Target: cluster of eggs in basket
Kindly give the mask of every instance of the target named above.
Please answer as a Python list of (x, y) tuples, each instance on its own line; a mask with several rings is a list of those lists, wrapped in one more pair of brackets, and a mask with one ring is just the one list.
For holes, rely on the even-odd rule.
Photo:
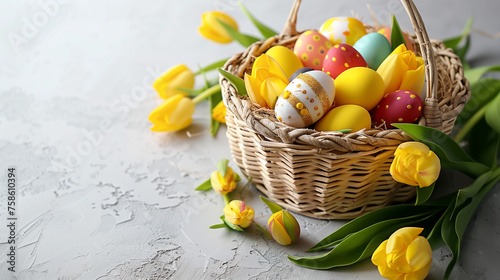
[[(282, 46), (275, 46), (265, 52), (278, 62), (290, 81), (276, 101), (275, 112), (277, 119), (281, 122), (296, 128), (308, 127), (314, 124), (314, 128), (319, 131), (328, 131), (349, 130), (353, 132), (363, 129), (370, 129), (373, 125), (378, 126), (384, 123), (387, 128), (392, 128), (391, 123), (415, 123), (420, 117), (423, 105), (419, 93), (403, 90), (386, 93), (384, 80), (376, 71), (379, 66), (392, 51), (390, 41), (390, 29), (384, 28), (378, 32), (368, 33), (361, 22), (353, 18), (332, 18), (324, 23), (319, 30), (309, 30), (299, 36), (292, 50)], [(412, 45), (407, 42), (408, 49), (412, 50)]]

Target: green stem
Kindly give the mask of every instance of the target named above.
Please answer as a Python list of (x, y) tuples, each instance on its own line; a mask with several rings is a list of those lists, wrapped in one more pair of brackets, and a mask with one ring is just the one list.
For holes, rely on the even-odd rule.
[(216, 69), (220, 67), (224, 66), (225, 62), (230, 58), (225, 58), (199, 69), (198, 71), (194, 73), (195, 76), (208, 71)]
[(231, 201), (228, 194), (224, 194), (223, 196), (225, 204), (226, 205), (228, 205), (230, 202)]
[(455, 138), (455, 140), (457, 143), (461, 142), (470, 131), (477, 123), (482, 118), (484, 117), (486, 111), (488, 106), (484, 106), (474, 114), (466, 123), (463, 127), (461, 131), (459, 132)]
[(254, 220), (254, 224), (258, 227), (257, 228), (260, 230), (265, 234), (266, 238), (270, 240), (273, 239), (271, 235), (268, 230), (256, 222)]
[(221, 88), (219, 84), (217, 84), (213, 86), (204, 91), (192, 99), (193, 103), (196, 104), (203, 100), (204, 99), (216, 93), (221, 91)]

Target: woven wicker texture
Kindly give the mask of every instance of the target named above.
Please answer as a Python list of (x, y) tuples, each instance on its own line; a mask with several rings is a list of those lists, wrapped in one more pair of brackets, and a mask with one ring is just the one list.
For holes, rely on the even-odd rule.
[[(253, 184), (270, 199), (292, 211), (320, 219), (350, 219), (395, 202), (404, 202), (415, 196), (415, 187), (405, 186), (394, 181), (389, 173), (394, 151), (401, 142), (412, 140), (399, 129), (386, 130), (373, 128), (369, 130), (346, 134), (335, 132), (320, 132), (305, 128), (297, 129), (281, 123), (275, 118), (274, 111), (252, 103), (247, 97), (240, 96), (228, 80), (221, 76), (220, 80), (224, 102), (228, 110), (226, 117), (227, 133), (233, 158), (244, 174), (253, 178)], [(436, 128), (446, 133), (451, 132), (457, 116), (462, 110), (470, 95), (468, 80), (464, 78), (462, 65), (458, 57), (440, 41), (429, 40), (421, 18), (411, 0), (401, 0), (411, 19), (416, 34), (412, 38), (421, 50), (416, 52), (423, 57), (426, 67), (426, 95), (423, 115), (419, 124)], [(224, 69), (240, 77), (246, 73), (250, 73), (253, 61), (272, 46), (280, 45), (292, 48), (299, 34), (295, 28), (300, 0), (295, 2), (282, 34), (254, 44), (245, 51), (236, 55), (225, 64)], [(370, 31), (374, 27), (367, 26)]]

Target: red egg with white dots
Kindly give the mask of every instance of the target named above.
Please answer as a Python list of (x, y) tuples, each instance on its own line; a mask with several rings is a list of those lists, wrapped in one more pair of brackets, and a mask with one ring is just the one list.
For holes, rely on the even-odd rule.
[(387, 129), (393, 128), (392, 123), (417, 123), (421, 116), (423, 109), (423, 103), (419, 96), (413, 92), (405, 90), (399, 90), (385, 95), (377, 106), (372, 111), (372, 119), (376, 125), (380, 125), (385, 122)]
[(308, 30), (300, 35), (297, 40), (294, 46), (294, 52), (299, 58), (305, 67), (311, 68), (315, 70), (321, 70), (323, 64), (324, 58), (328, 50), (332, 47), (332, 43), (322, 34), (315, 30)]
[(367, 67), (367, 63), (358, 51), (351, 46), (347, 44), (342, 43), (336, 45), (329, 49), (325, 57), (323, 64), (323, 71), (330, 75), (334, 79), (339, 75), (346, 70), (350, 68), (357, 67)]

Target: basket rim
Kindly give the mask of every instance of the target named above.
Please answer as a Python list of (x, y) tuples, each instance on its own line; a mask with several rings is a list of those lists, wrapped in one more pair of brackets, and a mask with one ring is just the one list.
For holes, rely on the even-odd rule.
[[(223, 101), (230, 113), (227, 117), (234, 117), (243, 120), (261, 136), (263, 141), (268, 140), (286, 143), (305, 144), (323, 148), (337, 148), (343, 152), (350, 152), (360, 150), (368, 150), (374, 147), (392, 146), (413, 139), (400, 129), (391, 129), (373, 128), (352, 133), (344, 134), (340, 132), (326, 131), (318, 131), (308, 128), (295, 128), (279, 122), (274, 115), (274, 110), (261, 107), (253, 102), (246, 96), (240, 96), (235, 87), (221, 74), (219, 80), (222, 89)], [(436, 64), (437, 59), (444, 61), (457, 69), (447, 70), (460, 82), (449, 96), (443, 96), (435, 98), (428, 92), (436, 90), (438, 86), (433, 87), (427, 82), (428, 87), (426, 94), (424, 109), (419, 125), (423, 125), (436, 128), (448, 134), (451, 133), (456, 118), (462, 110), (470, 96), (469, 82), (464, 76), (462, 65), (459, 58), (451, 49), (447, 49), (442, 41), (427, 39), (430, 49), (430, 54), (433, 59), (432, 63), (426, 63), (426, 76), (429, 71), (429, 65)], [(225, 63), (223, 69), (241, 78), (251, 69), (251, 65), (256, 56), (261, 54), (274, 45), (280, 45), (291, 46), (303, 31), (299, 32), (295, 29), (296, 16), (300, 0), (294, 3), (287, 23), (282, 34), (274, 36), (264, 41), (260, 41), (253, 44), (244, 51), (236, 54)], [(419, 34), (413, 34), (409, 36), (413, 42), (420, 45)], [(403, 4), (411, 0), (402, 0)], [(434, 71), (437, 77), (439, 71)], [(436, 84), (441, 81), (436, 79)]]

